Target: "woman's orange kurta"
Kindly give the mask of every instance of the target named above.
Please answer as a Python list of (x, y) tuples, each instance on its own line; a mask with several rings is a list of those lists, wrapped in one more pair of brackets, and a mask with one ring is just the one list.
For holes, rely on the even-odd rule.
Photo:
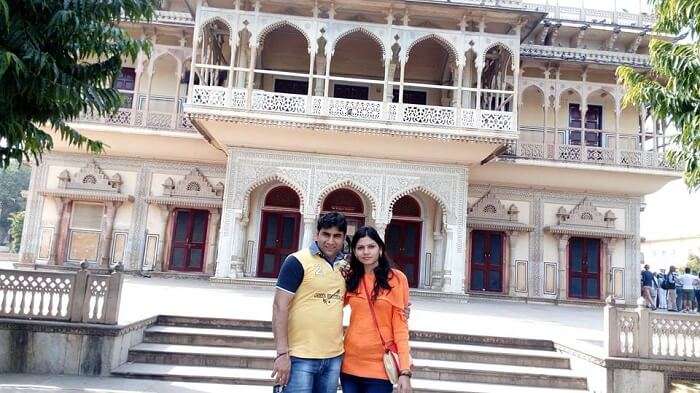
[[(346, 332), (344, 342), (345, 353), (342, 365), (342, 372), (348, 374), (365, 378), (388, 379), (383, 362), (384, 349), (378, 332), (371, 314), (362, 282), (361, 281), (356, 293), (346, 293), (346, 302), (351, 308), (350, 325)], [(410, 355), (408, 322), (403, 315), (403, 311), (409, 300), (409, 288), (406, 276), (400, 270), (392, 269), (393, 275), (388, 282), (393, 289), (388, 292), (384, 289), (373, 304), (377, 320), (384, 340), (388, 343), (393, 341), (397, 345), (401, 370), (410, 369)], [(374, 275), (365, 275), (364, 279), (370, 294), (374, 287)]]

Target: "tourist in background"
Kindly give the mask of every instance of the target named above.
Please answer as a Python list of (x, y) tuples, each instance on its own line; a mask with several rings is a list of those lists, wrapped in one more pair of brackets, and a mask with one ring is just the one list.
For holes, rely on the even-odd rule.
[(676, 310), (680, 312), (684, 309), (683, 300), (683, 288), (682, 284), (679, 280), (682, 275), (683, 275), (683, 271), (682, 270), (680, 271), (676, 271)]
[(695, 287), (698, 282), (698, 277), (692, 274), (691, 273), (691, 268), (687, 267), (685, 269), (685, 273), (678, 278), (681, 285), (683, 297), (683, 307), (682, 311), (685, 313), (689, 312), (694, 311), (693, 306), (695, 295)]
[(657, 307), (661, 309), (667, 309), (667, 290), (662, 288), (661, 286), (665, 278), (665, 269), (660, 269), (659, 273), (656, 274), (656, 279), (659, 284), (658, 295), (657, 294), (658, 303)]
[(662, 286), (667, 292), (667, 305), (668, 311), (672, 311), (675, 312), (679, 311), (680, 307), (676, 299), (677, 295), (676, 289), (677, 275), (675, 266), (670, 266), (668, 274), (666, 274)]
[(644, 268), (641, 274), (642, 295), (646, 302), (646, 306), (652, 308), (654, 311), (656, 308), (655, 302), (652, 298), (652, 293), (654, 285), (654, 275), (649, 269), (649, 265), (644, 265)]
[(695, 307), (696, 312), (700, 312), (700, 274), (697, 281), (696, 280), (695, 291), (695, 302), (694, 309)]

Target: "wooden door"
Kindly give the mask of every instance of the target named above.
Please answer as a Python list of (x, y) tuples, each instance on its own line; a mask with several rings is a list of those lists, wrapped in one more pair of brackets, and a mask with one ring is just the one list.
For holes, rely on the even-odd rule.
[(276, 278), (279, 274), (280, 269), (282, 264), (288, 255), (298, 250), (300, 219), (300, 214), (297, 212), (286, 212), (262, 211), (262, 223), (259, 255), (258, 258), (258, 277)]
[(476, 230), (472, 232), (471, 243), (471, 261), (470, 265), (471, 277), (471, 282), (470, 289), (476, 291), (503, 292), (503, 234), (499, 232), (483, 231)]
[(411, 221), (399, 220), (393, 219), (387, 227), (385, 235), (387, 251), (388, 255), (399, 269), (404, 272), (407, 277), (410, 287), (414, 288), (419, 286), (420, 272), (420, 261), (421, 231), (422, 223), (417, 221)]
[(600, 240), (589, 238), (571, 238), (569, 242), (568, 287), (568, 296), (571, 298), (586, 299), (600, 299)]
[(186, 209), (178, 209), (174, 211), (175, 219), (172, 231), (172, 241), (169, 265), (169, 270), (188, 272), (203, 272), (206, 247), (207, 232), (209, 212), (204, 210)]

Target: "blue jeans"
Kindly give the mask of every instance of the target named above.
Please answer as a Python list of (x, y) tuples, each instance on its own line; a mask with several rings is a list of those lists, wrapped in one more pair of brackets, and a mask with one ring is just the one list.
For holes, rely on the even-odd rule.
[(311, 359), (291, 357), (291, 368), (289, 380), (284, 390), (285, 393), (336, 393), (342, 361), (342, 355), (333, 358), (323, 359)]
[(343, 373), (340, 376), (343, 393), (391, 393), (393, 389), (392, 385), (388, 380), (368, 378), (360, 377)]
[(680, 286), (677, 282), (676, 287), (676, 310), (680, 312), (684, 309), (683, 300), (683, 291), (682, 286)]

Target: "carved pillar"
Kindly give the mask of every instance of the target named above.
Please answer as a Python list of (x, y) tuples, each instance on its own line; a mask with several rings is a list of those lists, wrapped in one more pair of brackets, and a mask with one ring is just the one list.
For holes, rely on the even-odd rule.
[[(247, 67), (250, 61), (249, 56), (250, 50), (249, 41), (248, 37), (243, 33), (238, 46), (238, 54), (237, 58), (236, 67), (243, 68)], [(246, 73), (243, 71), (236, 71), (236, 78), (235, 87), (240, 89), (246, 87)]]
[(176, 82), (177, 80), (176, 89), (172, 111), (171, 128), (178, 128), (179, 103), (180, 91), (180, 85), (181, 87), (180, 81), (182, 74), (182, 63), (178, 63), (176, 72), (175, 77)]
[[(470, 50), (466, 53), (466, 65), (463, 70), (464, 76), (462, 85), (466, 81), (467, 88), (471, 88), (474, 76), (473, 74), (472, 67), (475, 57), (474, 51)], [(462, 91), (462, 107), (471, 109), (473, 107), (472, 90)]]
[(104, 216), (105, 220), (104, 229), (100, 237), (100, 249), (99, 267), (108, 268), (110, 263), (112, 239), (113, 227), (117, 209), (121, 203), (110, 201), (105, 203), (105, 214)]
[(246, 230), (248, 222), (248, 217), (243, 217), (239, 214), (234, 215), (233, 246), (233, 248), (231, 265), (229, 275), (232, 278), (241, 278), (244, 276), (245, 260), (245, 249), (244, 245), (246, 241)]
[(464, 293), (465, 267), (465, 263), (464, 252), (458, 252), (458, 242), (464, 242), (464, 239), (457, 238), (460, 234), (464, 235), (466, 231), (459, 231), (456, 225), (446, 224), (445, 253), (445, 257), (443, 291), (454, 293)]
[[(326, 57), (322, 54), (318, 54), (315, 58), (315, 69), (316, 75), (325, 75), (325, 71)], [(313, 84), (314, 88), (313, 95), (316, 96), (324, 96), (324, 85), (323, 81), (313, 77)]]
[(436, 228), (436, 230), (433, 234), (433, 257), (431, 269), (431, 289), (440, 289), (443, 285), (443, 280), (444, 248), (444, 237), (441, 228)]
[(612, 238), (602, 238), (601, 242), (603, 250), (602, 256), (603, 254), (601, 272), (603, 274), (602, 287), (601, 293), (604, 299), (613, 294), (613, 278), (612, 271), (614, 248), (616, 239)]
[(517, 283), (516, 282), (516, 274), (515, 259), (514, 257), (515, 253), (515, 249), (517, 242), (517, 237), (519, 233), (516, 231), (507, 231), (508, 243), (508, 292), (509, 296), (514, 296)]
[(246, 91), (247, 89), (246, 102), (246, 108), (250, 110), (252, 103), (252, 99), (254, 83), (256, 54), (257, 48), (256, 44), (250, 47), (249, 69), (248, 74), (247, 84)]
[(386, 228), (387, 227), (389, 222), (388, 222), (384, 220), (375, 220), (375, 228), (382, 239), (385, 240), (385, 236)]
[(310, 246), (313, 241), (314, 233), (314, 226), (316, 222), (316, 217), (312, 215), (305, 215), (303, 218), (303, 224), (304, 222), (302, 241), (300, 247), (302, 249)]
[(207, 233), (207, 240), (206, 259), (204, 273), (212, 273), (214, 269), (215, 261), (217, 237), (221, 214), (219, 208), (213, 208), (208, 210), (210, 211)]
[(558, 255), (559, 259), (558, 266), (559, 281), (558, 292), (558, 300), (565, 300), (567, 297), (567, 280), (568, 276), (567, 271), (567, 249), (568, 245), (569, 237), (568, 235), (560, 235), (558, 238)]
[(172, 236), (173, 232), (172, 227), (174, 225), (173, 220), (175, 206), (171, 205), (167, 205), (162, 207), (165, 209), (166, 217), (163, 238), (164, 239), (162, 249), (156, 262), (153, 267), (153, 271), (159, 272), (166, 270), (166, 259), (169, 259), (172, 241)]
[(58, 215), (53, 234), (50, 253), (50, 258), (48, 262), (49, 265), (59, 265), (59, 260), (58, 256), (59, 254), (59, 250), (63, 247), (59, 247), (59, 244), (64, 243), (64, 240), (62, 243), (62, 237), (65, 238), (63, 233), (64, 214), (66, 210), (67, 206), (70, 201), (65, 198), (55, 198), (54, 201), (56, 205), (57, 209), (57, 215)]

